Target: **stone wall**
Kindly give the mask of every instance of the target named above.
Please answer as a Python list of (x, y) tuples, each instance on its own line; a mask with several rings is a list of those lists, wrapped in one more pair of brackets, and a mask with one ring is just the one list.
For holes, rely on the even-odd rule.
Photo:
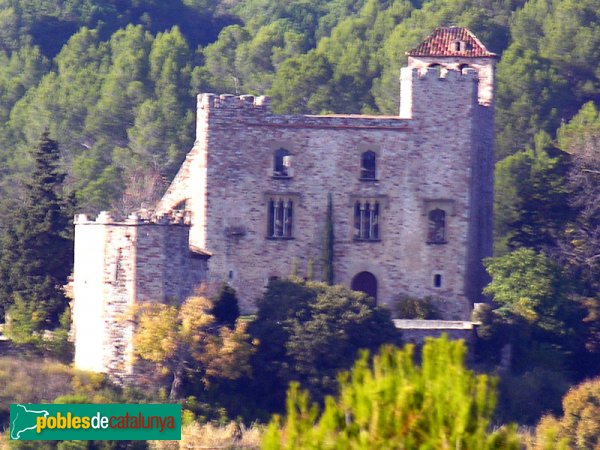
[(134, 214), (124, 221), (116, 221), (104, 211), (94, 220), (90, 220), (84, 215), (77, 216), (75, 223), (74, 305), (73, 310), (75, 345), (75, 366), (81, 369), (107, 373), (117, 380), (126, 380), (134, 374), (135, 369), (132, 340), (134, 331), (134, 307), (143, 302), (162, 302), (172, 299), (182, 301), (194, 291), (206, 277), (206, 255), (191, 252), (189, 245), (189, 224), (181, 217), (164, 217), (154, 222), (141, 220)]
[[(323, 247), (328, 193), (332, 194), (335, 238), (334, 253), (335, 281), (349, 286), (357, 273), (368, 270), (378, 281), (378, 302), (391, 306), (399, 293), (420, 297), (433, 296), (444, 300), (443, 318), (468, 320), (473, 302), (478, 301), (482, 274), (480, 260), (491, 249), (491, 197), (493, 117), (492, 107), (480, 104), (476, 74), (449, 70), (440, 78), (437, 70), (407, 68), (402, 71), (401, 116), (358, 116), (346, 115), (304, 116), (272, 115), (268, 97), (203, 94), (198, 97), (197, 138), (193, 149), (158, 207), (159, 212), (184, 207), (192, 213), (191, 242), (210, 254), (209, 279), (229, 282), (237, 291), (245, 311), (252, 311), (269, 278), (287, 276), (295, 265), (304, 276), (310, 261), (314, 262), (319, 278)], [(354, 204), (357, 199), (380, 202), (380, 239), (371, 241), (354, 240)], [(267, 236), (268, 205), (271, 198), (291, 199), (294, 205), (292, 238), (274, 239)], [(427, 244), (428, 212), (437, 206), (447, 211), (447, 244)], [(291, 154), (291, 177), (273, 177), (274, 151), (285, 147)], [(361, 154), (368, 149), (377, 154), (376, 180), (360, 180)], [(434, 275), (442, 276), (442, 287), (434, 287)]]
[(401, 332), (403, 343), (411, 343), (419, 345), (423, 344), (426, 337), (437, 338), (445, 334), (451, 339), (455, 340), (462, 339), (468, 344), (474, 343), (476, 336), (476, 330), (474, 324), (469, 321), (453, 321), (431, 320), (395, 319), (394, 323), (396, 327)]

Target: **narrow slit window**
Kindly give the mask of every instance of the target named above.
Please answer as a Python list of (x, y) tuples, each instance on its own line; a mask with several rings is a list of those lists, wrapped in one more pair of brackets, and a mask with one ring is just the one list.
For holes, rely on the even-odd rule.
[(436, 288), (441, 288), (442, 286), (442, 275), (440, 274), (434, 274), (433, 281), (433, 287)]

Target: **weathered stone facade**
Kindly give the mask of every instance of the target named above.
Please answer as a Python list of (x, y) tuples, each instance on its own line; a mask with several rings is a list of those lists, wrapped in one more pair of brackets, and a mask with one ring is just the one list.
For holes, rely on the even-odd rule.
[[(389, 306), (398, 294), (443, 298), (444, 318), (466, 320), (481, 290), (483, 279), (481, 259), (491, 254), (493, 101), (479, 101), (477, 72), (448, 70), (440, 77), (437, 69), (403, 68), (400, 116), (295, 116), (271, 114), (268, 97), (198, 95), (197, 140), (182, 168), (157, 208), (159, 212), (185, 207), (192, 215), (191, 242), (211, 254), (208, 279), (225, 280), (236, 288), (246, 311), (250, 310), (271, 276), (288, 276), (296, 265), (303, 277), (311, 259), (319, 275), (323, 251), (328, 193), (332, 195), (335, 236), (334, 281), (351, 286), (354, 276), (365, 271), (376, 277), (378, 301)], [(378, 234), (376, 239), (356, 239), (355, 206), (357, 202), (378, 204)], [(293, 202), (292, 235), (270, 236), (271, 200)], [(428, 244), (430, 212), (436, 208), (445, 212), (445, 240)], [(365, 151), (375, 152), (375, 177), (361, 180), (361, 157)], [(286, 177), (274, 172), (276, 150), (285, 149), (289, 154)], [(493, 58), (487, 58), (486, 71), (493, 72)]]
[(122, 380), (134, 374), (132, 338), (134, 329), (133, 314), (135, 305), (146, 302), (163, 302), (172, 298), (183, 299), (192, 294), (205, 277), (207, 256), (200, 252), (191, 252), (189, 245), (189, 224), (181, 217), (165, 217), (153, 222), (141, 219), (134, 214), (124, 221), (114, 221), (108, 213), (101, 213), (94, 222), (83, 215), (77, 215), (75, 222), (75, 255), (73, 320), (75, 341), (75, 366), (81, 369), (105, 373)]
[[(197, 97), (196, 143), (155, 211), (158, 216), (184, 210), (192, 225), (152, 224), (134, 219), (117, 223), (101, 216), (95, 223), (81, 217), (76, 224), (75, 305), (77, 367), (106, 372), (124, 367), (131, 352), (132, 326), (117, 325), (119, 316), (129, 305), (145, 301), (160, 301), (170, 296), (183, 300), (198, 281), (226, 281), (236, 289), (244, 312), (252, 312), (270, 277), (286, 277), (296, 269), (300, 276), (308, 276), (308, 266), (314, 265), (317, 278), (321, 274), (329, 196), (333, 204), (335, 282), (372, 293), (380, 304), (392, 306), (399, 295), (437, 298), (444, 320), (469, 320), (473, 303), (479, 301), (486, 274), (480, 261), (491, 254), (492, 233), (494, 105), (493, 92), (495, 58), (467, 29), (449, 28), (439, 30), (409, 55), (409, 67), (402, 69), (399, 116), (331, 115), (273, 115), (268, 97), (202, 94)], [(189, 248), (201, 249), (200, 256), (192, 257)]]

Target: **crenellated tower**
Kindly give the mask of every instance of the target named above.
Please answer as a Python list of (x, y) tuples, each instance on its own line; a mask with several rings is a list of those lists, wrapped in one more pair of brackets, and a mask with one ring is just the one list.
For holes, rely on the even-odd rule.
[(434, 68), (440, 71), (442, 77), (447, 71), (464, 72), (470, 69), (476, 71), (479, 82), (478, 97), (480, 105), (493, 106), (494, 100), (495, 67), (497, 55), (487, 50), (485, 46), (479, 41), (471, 31), (463, 27), (439, 27), (419, 45), (407, 53), (408, 57), (408, 68), (421, 69)]

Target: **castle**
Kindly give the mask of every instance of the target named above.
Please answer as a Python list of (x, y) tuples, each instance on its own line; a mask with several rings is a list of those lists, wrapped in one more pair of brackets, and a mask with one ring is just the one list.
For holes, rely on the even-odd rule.
[(237, 290), (242, 310), (250, 313), (271, 277), (285, 277), (294, 271), (305, 277), (312, 264), (317, 277), (321, 273), (329, 200), (331, 204), (335, 238), (333, 260), (335, 282), (369, 293), (379, 304), (392, 306), (400, 294), (437, 298), (444, 319), (469, 320), (473, 304), (479, 300), (486, 276), (480, 261), (492, 251), (494, 75), (496, 57), (467, 28), (440, 28), (408, 54), (408, 67), (401, 69), (399, 116), (337, 115), (273, 115), (268, 97), (202, 94), (197, 97), (196, 142), (156, 209), (153, 220), (142, 219), (134, 213), (121, 222), (102, 212), (94, 221), (81, 214), (75, 218), (74, 318), (77, 368), (125, 375), (132, 370), (132, 324), (126, 317), (127, 308), (142, 302), (184, 299), (202, 283), (226, 281)]

